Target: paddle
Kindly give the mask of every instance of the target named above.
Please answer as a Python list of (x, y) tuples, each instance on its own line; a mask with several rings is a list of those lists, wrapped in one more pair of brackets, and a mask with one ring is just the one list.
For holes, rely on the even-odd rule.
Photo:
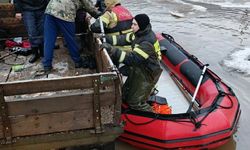
[(99, 18), (100, 25), (102, 36), (102, 37), (104, 44), (106, 41), (104, 28), (102, 20)]
[(196, 88), (194, 94), (192, 98), (191, 103), (187, 111), (187, 113), (191, 111), (194, 103), (195, 101), (196, 96), (198, 92), (200, 86), (204, 75), (208, 65), (207, 63), (206, 65), (204, 65), (202, 72), (200, 77)]
[[(101, 31), (103, 42), (104, 44), (106, 42), (105, 33), (103, 23), (101, 19), (99, 17), (99, 20)], [(104, 49), (104, 54), (109, 57), (107, 57), (108, 59), (108, 61), (111, 66), (112, 71), (113, 70), (116, 70), (114, 65), (112, 61), (109, 56), (109, 55), (106, 49), (104, 47), (103, 51)]]

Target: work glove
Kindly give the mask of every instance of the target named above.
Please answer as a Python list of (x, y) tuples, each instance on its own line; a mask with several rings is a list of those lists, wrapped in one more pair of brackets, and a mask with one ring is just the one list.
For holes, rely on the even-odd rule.
[(112, 44), (113, 43), (113, 39), (112, 36), (108, 35), (106, 35), (101, 33), (99, 34), (94, 34), (94, 37), (98, 38), (103, 42), (104, 37), (106, 39), (106, 43), (108, 43)]
[(103, 45), (102, 43), (100, 47), (101, 49), (105, 48), (109, 54), (110, 55), (113, 53), (114, 49), (112, 45), (108, 43), (103, 43)]
[(104, 38), (106, 38), (105, 34), (101, 33), (98, 34), (97, 32), (95, 35), (94, 33), (94, 37), (98, 38), (102, 40)]
[(100, 17), (103, 13), (99, 11), (93, 11), (95, 12), (90, 15), (92, 16), (96, 19)]

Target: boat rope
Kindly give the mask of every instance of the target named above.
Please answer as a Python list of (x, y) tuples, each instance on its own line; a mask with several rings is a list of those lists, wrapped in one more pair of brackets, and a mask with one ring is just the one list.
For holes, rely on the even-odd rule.
[(233, 97), (233, 95), (229, 93), (221, 92), (220, 95), (224, 97), (225, 96), (227, 96), (230, 101), (230, 106), (224, 106), (217, 104), (218, 107), (225, 109), (231, 109), (233, 106), (233, 101), (231, 97), (232, 95)]
[[(207, 112), (206, 110), (206, 115), (199, 121), (198, 122), (194, 122), (195, 128), (197, 128), (201, 127), (203, 121), (207, 118), (209, 114), (217, 108), (219, 107), (225, 109), (231, 109), (233, 106), (233, 101), (231, 97), (232, 96), (234, 96), (234, 93), (227, 93), (223, 91), (220, 85), (222, 83), (221, 80), (214, 79), (217, 81), (215, 81), (216, 87), (219, 93), (218, 94), (213, 103), (210, 107), (209, 106)], [(227, 96), (229, 98), (230, 102), (230, 106), (223, 106), (218, 104), (218, 102), (220, 99), (221, 98), (225, 97), (223, 96)], [(229, 91), (231, 91), (231, 87), (230, 89), (227, 85), (226, 87), (228, 87)]]
[(157, 119), (159, 115), (157, 114), (154, 115), (156, 116), (152, 119), (146, 122), (138, 123), (135, 122), (128, 118), (130, 117), (126, 116), (128, 115), (125, 111), (125, 116), (126, 120), (128, 120), (131, 124), (136, 125), (144, 125), (149, 124), (157, 120)]
[(217, 101), (218, 101), (220, 97), (219, 94), (216, 98), (216, 99), (212, 105), (210, 106), (206, 112), (205, 116), (199, 121), (194, 123), (195, 127), (195, 129), (197, 129), (201, 127), (202, 125), (206, 125), (207, 124), (202, 124), (202, 123), (209, 115), (209, 114), (217, 108)]
[(194, 129), (199, 128), (196, 120), (196, 115), (194, 113), (190, 113), (189, 111), (188, 115), (189, 113), (189, 118), (192, 124), (193, 123), (195, 127), (196, 128)]
[(166, 33), (164, 33), (163, 31), (162, 36), (167, 39), (171, 42), (175, 42), (174, 38), (170, 35)]
[[(137, 110), (134, 110), (130, 108), (127, 108), (123, 113), (127, 121), (134, 125), (144, 125), (149, 124), (153, 122), (162, 117), (164, 117), (164, 120), (167, 120), (175, 122), (179, 122), (190, 123), (195, 124), (193, 125), (197, 128), (201, 126), (199, 125), (203, 125), (202, 124), (196, 121), (196, 114), (193, 112), (189, 112), (187, 116), (186, 114), (185, 117), (180, 119), (178, 118), (168, 118), (164, 116), (169, 116), (171, 115), (159, 114), (155, 114), (154, 112), (154, 117), (150, 120), (146, 122), (138, 123), (131, 120), (128, 116), (129, 112), (132, 111), (136, 111), (137, 113)], [(141, 111), (140, 112), (141, 114)]]

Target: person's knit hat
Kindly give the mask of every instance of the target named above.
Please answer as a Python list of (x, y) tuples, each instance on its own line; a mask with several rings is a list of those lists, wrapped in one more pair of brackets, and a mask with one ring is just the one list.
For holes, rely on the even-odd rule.
[(145, 30), (148, 25), (150, 24), (150, 20), (148, 16), (149, 15), (143, 14), (139, 14), (134, 17), (134, 18), (138, 24), (138, 25), (140, 29), (138, 30)]

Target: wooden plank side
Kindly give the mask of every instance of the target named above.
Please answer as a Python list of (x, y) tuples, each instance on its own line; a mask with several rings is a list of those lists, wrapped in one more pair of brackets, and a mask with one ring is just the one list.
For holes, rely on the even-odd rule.
[[(52, 132), (68, 131), (78, 129), (83, 129), (91, 127), (89, 126), (79, 126), (79, 128), (71, 128), (71, 125), (67, 125), (62, 127), (62, 129), (57, 126), (50, 129), (46, 130), (47, 126), (49, 128), (50, 124), (56, 125), (56, 123), (51, 123), (50, 119), (54, 120), (55, 114), (65, 114), (69, 113), (72, 116), (66, 117), (69, 115), (56, 115), (56, 116), (60, 116), (61, 120), (59, 121), (62, 123), (71, 121), (73, 125), (74, 124), (79, 124), (78, 121), (73, 120), (68, 118), (80, 118), (78, 113), (71, 114), (72, 111), (77, 112), (82, 112), (87, 111), (87, 116), (82, 116), (89, 118), (88, 121), (92, 126), (93, 122), (93, 108), (92, 95), (85, 95), (83, 100), (83, 96), (79, 96), (79, 99), (74, 99), (74, 97), (68, 97), (69, 99), (61, 97), (62, 98), (49, 99), (31, 100), (23, 102), (18, 101), (9, 103), (9, 111), (11, 115), (15, 114), (17, 116), (10, 116), (11, 123), (12, 129), (12, 137), (21, 136), (41, 134), (47, 134)], [(115, 98), (113, 93), (101, 93), (101, 98), (102, 116), (102, 123), (104, 124), (109, 123), (113, 124), (112, 119), (114, 116), (113, 110), (106, 109), (114, 106), (114, 102)], [(32, 128), (32, 129), (36, 127), (41, 125), (46, 127), (39, 128), (34, 133), (34, 130), (28, 130)], [(1, 129), (0, 134), (0, 138), (3, 138), (3, 133)], [(3, 124), (0, 120), (0, 126)], [(30, 132), (26, 132), (26, 126), (28, 131)], [(37, 119), (42, 118), (39, 120)]]
[[(41, 92), (49, 92), (63, 90), (83, 89), (91, 88), (93, 83), (92, 84), (92, 80), (101, 76), (108, 77), (114, 77), (117, 75), (114, 73), (99, 73), (101, 74), (85, 75), (72, 77), (68, 77), (57, 79), (48, 79), (38, 80), (30, 81), (32, 80), (20, 81), (4, 83), (0, 83), (0, 85), (2, 85), (4, 89), (4, 95), (7, 96), (25, 94), (29, 94)], [(102, 84), (108, 84), (113, 81), (107, 81)]]
[(13, 137), (23, 136), (34, 135), (45, 134), (57, 132), (68, 131), (76, 130), (81, 129), (85, 129), (92, 128), (93, 126), (93, 113), (92, 109), (87, 109), (85, 110), (80, 110), (67, 112), (48, 114), (41, 115), (25, 116), (21, 116), (10, 118), (12, 127), (12, 133)]
[[(1, 118), (0, 125), (0, 138), (3, 138), (4, 137), (3, 128), (2, 120)], [(0, 145), (1, 145), (1, 144), (0, 143)]]
[(89, 131), (91, 130), (81, 130), (72, 132), (68, 132), (56, 134), (40, 135), (31, 137), (19, 138), (17, 139), (15, 143), (6, 145), (1, 145), (0, 143), (0, 149), (3, 150), (11, 150), (15, 149), (22, 150), (46, 150), (57, 149), (72, 146), (83, 145), (96, 144), (100, 144), (114, 141), (122, 132), (122, 131), (121, 127), (104, 127), (105, 132), (101, 134), (94, 134)]
[(105, 72), (109, 72), (111, 68), (111, 64), (110, 64), (108, 59), (107, 58), (107, 57), (104, 52), (105, 51), (101, 51), (102, 65), (102, 71)]
[(122, 78), (123, 77), (119, 78), (116, 80), (115, 81), (115, 99), (116, 97), (114, 108), (114, 123), (117, 125), (121, 124), (120, 123), (121, 107), (122, 93), (121, 95), (122, 91), (121, 93), (122, 85)]
[[(11, 116), (26, 115), (35, 115), (49, 113), (65, 112), (83, 109), (88, 109), (93, 107), (92, 104), (93, 95), (92, 94), (84, 95), (81, 93), (76, 93), (78, 94), (73, 94), (65, 96), (65, 95), (47, 97), (45, 98), (41, 98), (29, 100), (16, 101), (7, 103), (9, 110), (9, 115)], [(100, 93), (100, 102), (101, 106), (105, 106), (114, 104), (115, 102), (115, 96), (114, 91), (104, 91)]]
[(97, 58), (95, 59), (99, 61), (96, 61), (97, 67), (97, 72), (102, 72), (103, 68), (102, 69), (103, 60), (102, 62), (101, 51), (100, 52), (99, 47), (97, 47), (98, 51), (96, 51), (95, 57)]
[[(112, 63), (111, 59), (109, 55), (108, 56), (106, 52), (99, 48), (101, 47), (97, 46), (96, 45), (96, 49), (98, 49), (97, 53), (96, 51), (96, 56), (98, 59), (97, 64), (99, 73), (100, 72), (107, 72), (112, 71), (111, 68), (113, 65), (113, 61)], [(101, 41), (98, 37), (96, 40), (96, 44), (97, 42), (100, 46), (102, 43)]]
[(15, 15), (15, 9), (13, 4), (9, 3), (4, 3), (0, 2), (0, 18), (13, 17), (14, 19)]

